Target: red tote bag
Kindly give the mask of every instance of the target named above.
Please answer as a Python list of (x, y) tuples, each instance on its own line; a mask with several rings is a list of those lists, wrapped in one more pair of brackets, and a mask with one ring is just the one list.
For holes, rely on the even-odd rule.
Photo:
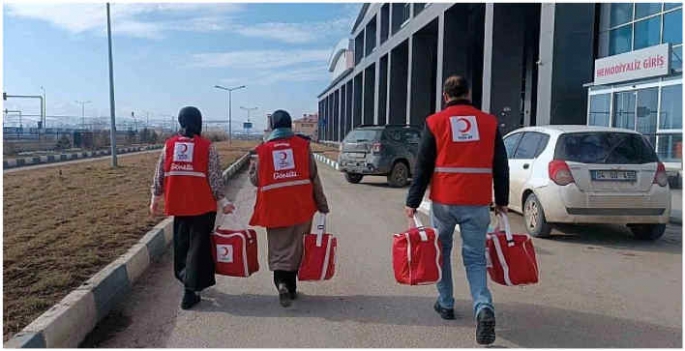
[(212, 255), (215, 265), (215, 274), (237, 277), (248, 277), (259, 270), (257, 236), (255, 230), (251, 229), (227, 229), (219, 227), (211, 234), (212, 250)]
[(392, 257), (393, 261), (393, 267), (396, 281), (401, 284), (412, 285), (418, 285), (433, 284), (439, 282), (442, 278), (442, 248), (436, 230), (432, 228), (423, 226), (419, 219), (415, 215), (413, 219), (415, 227), (401, 233), (393, 235)]
[(336, 258), (337, 240), (333, 234), (326, 233), (325, 226), (326, 214), (320, 214), (318, 219), (316, 233), (306, 234), (303, 239), (303, 255), (298, 274), (299, 281), (318, 281), (329, 280), (335, 275)]
[[(538, 282), (539, 278), (539, 273), (534, 246), (531, 237), (527, 234), (512, 234), (506, 214), (498, 216), (498, 223), (493, 233), (487, 234), (486, 247), (487, 268), (491, 279), (495, 282), (499, 284), (510, 286), (534, 284)], [(504, 225), (504, 230), (500, 230), (501, 225)]]

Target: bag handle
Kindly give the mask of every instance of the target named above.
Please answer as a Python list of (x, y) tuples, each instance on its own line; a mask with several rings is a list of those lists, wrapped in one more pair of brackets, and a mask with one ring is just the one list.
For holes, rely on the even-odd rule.
[(419, 231), (419, 236), (420, 234), (421, 241), (425, 242), (428, 241), (428, 237), (426, 232), (424, 231), (425, 227), (421, 221), (416, 214), (414, 214), (412, 219), (414, 223), (413, 223)]
[(325, 234), (326, 222), (326, 214), (322, 213), (319, 213), (316, 230), (317, 239), (316, 240), (316, 245), (317, 247), (321, 247), (323, 243), (323, 235)]
[[(225, 218), (229, 218), (233, 219), (233, 222), (240, 226), (240, 230), (248, 233), (249, 226), (247, 222), (246, 222), (238, 216), (238, 212), (240, 208), (237, 203), (233, 203), (234, 209), (232, 213), (226, 214), (219, 212), (221, 216), (217, 216), (217, 219), (221, 219), (216, 221), (218, 225), (217, 224), (215, 229), (219, 229), (221, 228)], [(221, 209), (218, 210), (221, 211)]]
[(510, 224), (508, 220), (508, 216), (505, 214), (500, 214), (496, 216), (498, 220), (495, 228), (495, 232), (497, 232), (501, 231), (501, 225), (504, 225), (504, 230), (507, 243), (508, 246), (514, 246), (514, 239), (511, 230)]

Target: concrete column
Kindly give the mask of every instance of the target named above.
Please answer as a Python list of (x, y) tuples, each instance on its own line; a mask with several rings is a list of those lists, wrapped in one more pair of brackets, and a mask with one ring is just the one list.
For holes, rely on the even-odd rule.
[(444, 12), (441, 12), (438, 21), (438, 32), (437, 61), (436, 88), (436, 93), (435, 112), (441, 111), (442, 107), (442, 99), (443, 77), (444, 48), (445, 28), (445, 16)]
[[(411, 124), (411, 87), (412, 79), (413, 45), (413, 35), (410, 35), (408, 42), (408, 62), (407, 60), (408, 68), (407, 79), (406, 110), (406, 123), (407, 125)], [(412, 13), (413, 11), (413, 6), (410, 6)]]
[(538, 91), (537, 108), (536, 125), (549, 125), (551, 120), (550, 117), (552, 93), (551, 85), (553, 70), (554, 46), (554, 41), (555, 3), (543, 3), (541, 10), (540, 37), (539, 43), (540, 47), (539, 52), (538, 75)]
[[(375, 67), (375, 87), (374, 92), (375, 92), (374, 105), (374, 124), (377, 125), (379, 124), (379, 95), (381, 87), (380, 84), (380, 57), (376, 60)], [(380, 51), (381, 42), (382, 22), (382, 8), (383, 4), (382, 3), (378, 6), (378, 10), (376, 14), (376, 44), (377, 42), (376, 50)]]
[(380, 51), (381, 42), (382, 22), (382, 9), (383, 3), (379, 4), (378, 9), (376, 15), (376, 49)]
[(330, 120), (328, 131), (328, 139), (329, 141), (333, 141), (334, 137), (333, 136), (333, 129), (335, 124), (334, 105), (334, 99), (335, 95), (332, 91), (329, 96), (329, 110)]
[(381, 86), (380, 85), (380, 57), (375, 63), (375, 72), (374, 76), (375, 80), (374, 85), (375, 86), (374, 93), (374, 107), (373, 112), (374, 110), (373, 116), (374, 114), (373, 121), (374, 125), (378, 125), (379, 121), (379, 98)]
[[(356, 110), (355, 106), (356, 104), (356, 100), (357, 96), (356, 91), (355, 76), (351, 74), (350, 82), (352, 83), (350, 91), (351, 95), (351, 99), (350, 120), (350, 132), (354, 127), (354, 123)], [(350, 85), (348, 85), (348, 88), (350, 88)]]
[[(390, 94), (391, 90), (390, 88), (392, 83), (391, 78), (392, 57), (391, 52), (390, 50), (387, 55), (388, 56), (387, 75), (387, 81), (386, 88), (385, 86), (387, 96), (385, 101), (386, 105), (386, 114), (385, 118), (386, 124), (390, 124), (390, 106), (391, 96)], [(390, 14), (392, 14), (392, 11), (390, 11)]]
[(365, 117), (364, 113), (365, 111), (365, 97), (366, 93), (365, 88), (366, 88), (365, 84), (366, 76), (366, 70), (364, 69), (365, 70), (361, 70), (361, 107), (360, 112), (361, 116), (360, 120), (361, 120), (360, 124), (364, 125)]
[(346, 129), (348, 133), (352, 129), (353, 119), (353, 107), (354, 109), (353, 100), (354, 95), (353, 90), (354, 83), (352, 78), (346, 83), (347, 87), (346, 89), (347, 99), (346, 103), (347, 123)]
[(483, 77), (482, 104), (481, 109), (486, 112), (491, 112), (491, 94), (492, 72), (493, 39), (494, 29), (494, 3), (485, 3), (485, 14), (484, 42), (483, 63)]
[(346, 113), (346, 97), (348, 93), (346, 89), (346, 84), (342, 84), (340, 88), (341, 94), (340, 99), (341, 97), (341, 109), (340, 128), (341, 140), (346, 135), (345, 131)]
[(337, 114), (335, 128), (336, 133), (335, 140), (340, 142), (341, 138), (340, 136), (341, 132), (342, 118), (341, 110), (342, 112), (342, 107), (341, 100), (342, 90), (338, 89), (336, 92)]

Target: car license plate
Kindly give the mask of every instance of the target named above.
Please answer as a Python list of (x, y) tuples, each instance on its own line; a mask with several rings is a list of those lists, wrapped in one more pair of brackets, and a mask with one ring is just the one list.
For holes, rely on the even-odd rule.
[(637, 171), (630, 171), (608, 170), (592, 170), (591, 173), (592, 180), (597, 181), (628, 181), (633, 182), (637, 180)]
[(347, 155), (351, 158), (356, 158), (358, 159), (365, 158), (366, 154), (364, 153), (347, 153)]

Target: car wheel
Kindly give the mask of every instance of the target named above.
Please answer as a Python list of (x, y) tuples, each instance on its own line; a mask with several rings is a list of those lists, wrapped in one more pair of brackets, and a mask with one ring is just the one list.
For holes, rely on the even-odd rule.
[(549, 237), (551, 233), (551, 225), (547, 222), (542, 205), (540, 203), (535, 194), (530, 194), (526, 199), (524, 206), (523, 213), (527, 232), (534, 237)]
[(360, 183), (363, 177), (363, 175), (362, 174), (352, 173), (345, 173), (345, 177), (348, 182), (354, 184), (356, 184)]
[(387, 177), (389, 185), (392, 187), (402, 187), (408, 184), (409, 172), (408, 168), (405, 164), (401, 162), (397, 162), (393, 167), (390, 173)]
[(666, 228), (666, 224), (640, 224), (638, 225), (629, 225), (629, 227), (636, 239), (643, 240), (648, 240), (653, 241), (659, 239), (664, 233)]

